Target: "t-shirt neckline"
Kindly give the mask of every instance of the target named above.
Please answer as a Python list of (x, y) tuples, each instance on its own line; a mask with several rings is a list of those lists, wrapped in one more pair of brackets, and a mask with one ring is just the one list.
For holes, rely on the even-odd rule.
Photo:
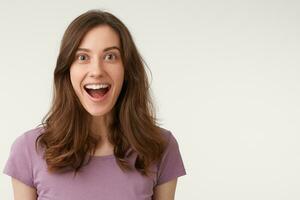
[(97, 159), (110, 159), (114, 158), (114, 154), (110, 154), (112, 155), (92, 155), (92, 158)]

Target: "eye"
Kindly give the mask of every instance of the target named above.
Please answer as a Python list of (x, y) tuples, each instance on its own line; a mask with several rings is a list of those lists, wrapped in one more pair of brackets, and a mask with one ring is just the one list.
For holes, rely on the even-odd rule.
[(79, 60), (79, 62), (86, 61), (88, 58), (88, 56), (84, 54), (78, 54), (76, 57), (77, 60)]
[(87, 58), (87, 56), (85, 55), (80, 55), (78, 56), (79, 60), (86, 60)]
[(116, 60), (117, 57), (116, 54), (112, 53), (109, 53), (105, 55), (104, 58), (106, 60), (111, 61)]

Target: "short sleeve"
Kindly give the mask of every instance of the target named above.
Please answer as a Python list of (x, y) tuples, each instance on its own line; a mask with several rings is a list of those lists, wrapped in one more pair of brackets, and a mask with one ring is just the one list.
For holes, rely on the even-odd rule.
[(167, 182), (173, 179), (187, 174), (184, 166), (179, 147), (177, 141), (173, 135), (169, 130), (168, 133), (168, 144), (166, 149), (160, 162), (158, 167), (157, 180), (157, 185)]
[(29, 150), (28, 145), (28, 141), (26, 141), (26, 134), (23, 134), (15, 139), (15, 140), (11, 146), (10, 153), (7, 161), (4, 168), (3, 173), (15, 178), (27, 185), (31, 187), (34, 187), (33, 180), (33, 176), (31, 159)]

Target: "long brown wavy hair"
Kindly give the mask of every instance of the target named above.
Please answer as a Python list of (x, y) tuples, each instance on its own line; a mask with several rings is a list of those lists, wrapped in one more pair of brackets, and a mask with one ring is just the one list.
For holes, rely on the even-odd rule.
[(133, 151), (137, 153), (137, 158), (134, 164), (134, 168), (138, 170), (142, 175), (148, 176), (151, 171), (149, 166), (154, 164), (160, 160), (163, 152), (166, 147), (166, 141), (162, 134), (162, 130), (155, 115), (154, 103), (152, 102), (151, 91), (145, 69), (146, 64), (139, 53), (131, 35), (127, 27), (116, 17), (109, 12), (98, 10), (89, 10), (73, 20), (67, 28), (62, 39), (54, 73), (53, 97), (50, 110), (43, 118), (41, 124), (44, 130), (38, 137), (35, 142), (35, 148), (42, 147), (44, 151), (43, 157), (47, 164), (49, 172), (63, 172), (71, 170), (77, 173), (82, 166), (89, 163), (101, 138), (96, 136), (91, 129), (92, 116), (87, 112), (81, 104), (71, 84), (69, 69), (74, 60), (76, 51), (86, 33), (93, 28), (100, 25), (108, 25), (118, 34), (121, 44), (121, 56), (124, 67), (124, 82), (120, 94), (112, 111), (112, 121), (109, 126), (109, 132), (108, 139), (114, 146), (114, 155), (118, 164), (123, 171), (134, 170), (126, 158), (129, 152)]

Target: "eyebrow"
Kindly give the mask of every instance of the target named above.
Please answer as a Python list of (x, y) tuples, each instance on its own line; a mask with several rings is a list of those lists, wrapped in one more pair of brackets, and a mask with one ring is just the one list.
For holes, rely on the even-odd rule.
[[(103, 50), (103, 52), (110, 51), (108, 50), (116, 49), (120, 51), (118, 52), (121, 52), (120, 48), (116, 46), (111, 46), (113, 47), (108, 47)], [(86, 48), (78, 48), (77, 51), (82, 51), (91, 52), (91, 50)]]

